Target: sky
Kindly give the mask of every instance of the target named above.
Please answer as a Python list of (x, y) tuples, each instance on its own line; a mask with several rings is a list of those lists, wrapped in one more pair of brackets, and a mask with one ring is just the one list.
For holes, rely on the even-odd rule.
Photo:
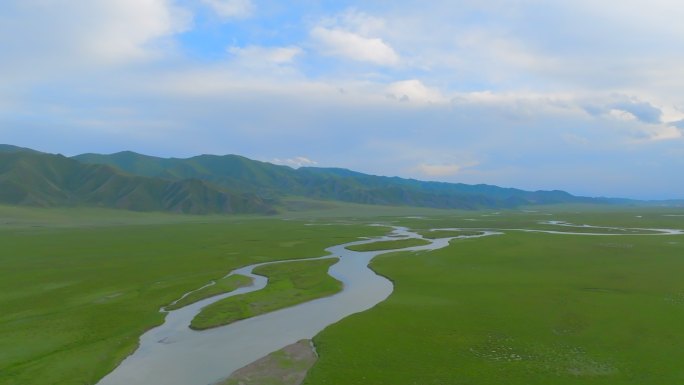
[(468, 0), (434, 1), (122, 0), (4, 0), (0, 2), (0, 142), (70, 155), (87, 152), (110, 153), (127, 150), (158, 156), (188, 157), (200, 154), (234, 154), (290, 166), (342, 167), (373, 174), (452, 182), (493, 184), (532, 190), (562, 189), (578, 195), (661, 199), (684, 198), (684, 16), (684, 7), (676, 0)]

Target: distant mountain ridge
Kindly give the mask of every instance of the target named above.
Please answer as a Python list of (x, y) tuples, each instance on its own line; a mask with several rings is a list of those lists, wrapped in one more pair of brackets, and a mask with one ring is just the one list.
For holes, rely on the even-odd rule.
[(306, 167), (297, 169), (249, 159), (238, 155), (201, 155), (185, 159), (155, 157), (127, 151), (106, 155), (88, 153), (69, 158), (8, 145), (0, 145), (0, 203), (21, 204), (45, 206), (86, 204), (146, 211), (159, 210), (189, 213), (272, 213), (281, 198), (293, 196), (367, 204), (469, 209), (503, 209), (521, 206), (563, 203), (628, 203), (633, 201), (613, 199), (578, 197), (563, 191), (531, 191), (487, 185), (470, 185), (458, 183), (428, 182), (411, 179), (370, 175), (346, 169)]
[(272, 207), (254, 194), (237, 194), (219, 188), (199, 179), (170, 180), (129, 175), (111, 166), (86, 164), (63, 156), (26, 151), (0, 152), (0, 203), (8, 204), (50, 207), (55, 206), (77, 206), (84, 205), (126, 209), (140, 211), (166, 211), (196, 214), (219, 213), (263, 213), (274, 212)]
[(29, 152), (38, 153), (38, 151), (27, 148), (16, 146), (5, 144), (0, 144), (0, 153), (8, 153), (25, 152)]
[(79, 155), (73, 158), (87, 164), (106, 164), (135, 175), (176, 179), (193, 178), (209, 181), (223, 187), (257, 194), (264, 197), (299, 196), (366, 204), (422, 206), (423, 207), (473, 209), (484, 208), (507, 208), (530, 204), (544, 204), (574, 202), (590, 202), (592, 198), (582, 198), (560, 191), (541, 191), (533, 192), (487, 185), (472, 185), (437, 182), (426, 182), (409, 179), (369, 175), (345, 169), (305, 167), (297, 169), (253, 160), (238, 155), (201, 155), (185, 159), (171, 158), (158, 158), (126, 151), (109, 155), (93, 154)]

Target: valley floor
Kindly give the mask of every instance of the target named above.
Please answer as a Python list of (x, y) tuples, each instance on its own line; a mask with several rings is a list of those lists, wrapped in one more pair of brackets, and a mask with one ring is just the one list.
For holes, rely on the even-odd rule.
[[(684, 281), (680, 278), (684, 265), (684, 235), (638, 235), (613, 229), (621, 235), (593, 236), (506, 231), (500, 236), (452, 241), (451, 247), (424, 253), (398, 253), (377, 257), (371, 265), (377, 272), (392, 279), (396, 287), (390, 298), (369, 311), (351, 316), (327, 329), (315, 338), (320, 357), (304, 384), (470, 384), (485, 385), (576, 384), (635, 385), (684, 383), (684, 352)], [(640, 227), (667, 227), (684, 228), (684, 221), (675, 223), (659, 214), (628, 218), (623, 212), (596, 218), (591, 214), (553, 215), (579, 224), (590, 223), (618, 227), (625, 222), (632, 222)], [(420, 227), (523, 227), (548, 229), (547, 225), (530, 223), (522, 226), (522, 216), (505, 215), (472, 218), (466, 222), (440, 219), (399, 223)], [(574, 231), (559, 226), (553, 230)]]
[[(684, 235), (643, 235), (647, 228), (684, 228), (682, 210), (649, 209), (595, 210), (575, 207), (537, 208), (529, 211), (487, 212), (432, 211), (423, 216), (384, 208), (380, 217), (359, 210), (345, 217), (341, 210), (288, 217), (199, 217), (128, 213), (111, 210), (41, 210), (0, 208), (0, 309), (0, 385), (63, 384), (75, 383), (94, 384), (136, 348), (139, 334), (162, 321), (161, 307), (240, 266), (266, 261), (321, 256), (325, 247), (387, 232), (387, 228), (367, 226), (372, 223), (406, 226), (427, 235), (430, 229), (449, 229), (441, 234), (474, 234), (485, 229), (506, 229), (498, 236), (454, 240), (447, 248), (426, 252), (396, 252), (377, 257), (370, 267), (393, 281), (396, 289), (384, 303), (328, 327), (313, 340), (320, 356), (303, 383), (308, 384), (552, 384), (684, 384), (681, 347), (684, 343), (684, 280)], [(608, 235), (595, 236), (528, 232), (519, 229), (558, 232), (600, 232)], [(602, 227), (569, 227), (567, 223)]]

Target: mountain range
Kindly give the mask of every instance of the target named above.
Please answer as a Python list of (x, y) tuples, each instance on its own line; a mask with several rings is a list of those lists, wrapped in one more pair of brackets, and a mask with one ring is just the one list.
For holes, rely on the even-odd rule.
[(43, 153), (30, 149), (8, 145), (0, 145), (0, 204), (43, 206), (98, 206), (143, 211), (168, 211), (197, 214), (218, 213), (276, 213), (282, 198), (301, 197), (378, 205), (398, 205), (440, 208), (475, 209), (502, 209), (522, 206), (564, 203), (596, 203), (601, 204), (634, 203), (630, 200), (578, 197), (563, 191), (527, 191), (490, 185), (470, 185), (458, 183), (428, 182), (411, 179), (370, 175), (339, 168), (304, 167), (297, 169), (249, 159), (238, 155), (202, 155), (184, 159), (154, 157), (126, 151), (108, 155), (88, 153), (69, 158), (62, 155)]

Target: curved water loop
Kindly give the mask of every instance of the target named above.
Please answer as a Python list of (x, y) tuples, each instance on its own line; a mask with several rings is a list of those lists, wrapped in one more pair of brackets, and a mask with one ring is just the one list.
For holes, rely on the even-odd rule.
[[(393, 250), (357, 252), (346, 249), (347, 246), (401, 238), (423, 238), (418, 234), (402, 227), (393, 227), (393, 231), (386, 236), (351, 242), (326, 248), (331, 255), (306, 260), (339, 257), (339, 262), (329, 268), (329, 274), (344, 283), (344, 289), (340, 293), (204, 331), (194, 331), (188, 327), (192, 319), (206, 306), (225, 298), (261, 289), (266, 285), (267, 279), (252, 272), (258, 266), (275, 263), (288, 263), (294, 260), (260, 263), (237, 269), (229, 274), (241, 274), (254, 279), (252, 286), (240, 288), (232, 292), (211, 297), (168, 313), (162, 325), (150, 330), (141, 336), (139, 348), (112, 372), (100, 381), (98, 385), (127, 385), (131, 384), (166, 385), (203, 385), (214, 384), (238, 369), (270, 353), (302, 339), (310, 339), (326, 327), (352, 314), (369, 309), (385, 299), (391, 294), (393, 287), (390, 281), (374, 273), (367, 265), (375, 256), (389, 252), (433, 250), (446, 247), (452, 239), (482, 237), (499, 234), (503, 231), (519, 231), (558, 234), (598, 236), (637, 235), (683, 235), (684, 230), (664, 229), (628, 229), (654, 231), (658, 233), (608, 233), (570, 232), (530, 229), (448, 228), (432, 230), (477, 230), (482, 232), (478, 235), (465, 235), (434, 239), (425, 239), (430, 244)], [(565, 222), (547, 224), (571, 227), (590, 227), (597, 230), (602, 227), (572, 225)]]
[[(302, 339), (310, 339), (327, 326), (355, 313), (368, 309), (387, 298), (394, 289), (390, 281), (374, 273), (368, 266), (372, 258), (380, 254), (396, 251), (409, 251), (432, 250), (447, 246), (452, 238), (466, 238), (465, 236), (428, 240), (431, 244), (395, 250), (357, 252), (346, 249), (347, 246), (400, 238), (422, 238), (417, 234), (401, 227), (395, 227), (389, 235), (333, 246), (326, 249), (331, 255), (306, 260), (322, 259), (337, 256), (341, 260), (329, 269), (329, 274), (344, 283), (344, 290), (337, 294), (204, 331), (194, 331), (188, 327), (191, 321), (202, 308), (221, 299), (261, 289), (266, 285), (267, 279), (251, 272), (258, 266), (275, 263), (287, 263), (293, 260), (260, 263), (234, 270), (231, 274), (239, 274), (251, 277), (254, 281), (252, 286), (240, 288), (232, 292), (211, 297), (168, 313), (162, 325), (150, 330), (141, 336), (139, 348), (118, 367), (97, 384), (102, 385), (156, 384), (165, 385), (205, 385), (214, 383), (226, 377), (236, 370), (276, 350)], [(491, 231), (475, 237), (497, 234)]]

